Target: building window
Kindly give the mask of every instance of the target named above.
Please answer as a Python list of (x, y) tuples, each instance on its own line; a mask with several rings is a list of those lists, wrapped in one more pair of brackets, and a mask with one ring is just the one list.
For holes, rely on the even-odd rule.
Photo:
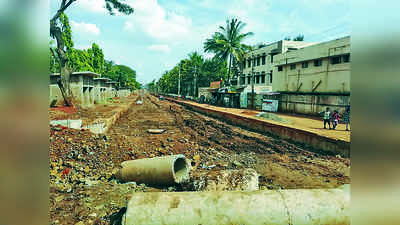
[(242, 76), (240, 78), (240, 83), (241, 85), (245, 84), (245, 78), (246, 77)]
[(346, 54), (348, 55), (344, 55), (343, 58), (343, 62), (346, 63), (350, 62), (350, 54)]
[(303, 62), (302, 64), (302, 68), (308, 68), (308, 62)]
[(260, 66), (260, 57), (257, 57), (257, 66)]
[(265, 81), (265, 74), (264, 74), (262, 75), (261, 76), (261, 83), (263, 83), (264, 85)]
[(246, 67), (246, 61), (245, 59), (243, 63), (242, 66), (243, 64), (243, 69), (247, 68)]
[(296, 64), (291, 64), (290, 66), (290, 70), (295, 70), (296, 68)]
[(251, 60), (249, 58), (248, 62), (248, 66), (250, 69), (251, 65)]
[(256, 83), (259, 84), (260, 82), (260, 76), (258, 74), (256, 77)]
[(272, 77), (273, 71), (271, 69), (270, 74), (270, 82), (272, 85)]
[(247, 78), (247, 84), (250, 84), (251, 80), (251, 77), (249, 75)]
[(283, 71), (283, 67), (282, 66), (278, 66), (278, 71)]
[(341, 56), (334, 56), (336, 57), (332, 57), (331, 60), (331, 64), (340, 64), (341, 62)]
[(314, 67), (317, 67), (322, 66), (322, 60), (320, 59), (316, 60), (314, 60)]
[(266, 56), (262, 56), (262, 65), (265, 65), (266, 63)]

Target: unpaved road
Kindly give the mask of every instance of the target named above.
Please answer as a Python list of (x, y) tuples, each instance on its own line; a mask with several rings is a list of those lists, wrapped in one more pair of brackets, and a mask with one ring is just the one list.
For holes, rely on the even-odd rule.
[[(75, 224), (81, 221), (85, 224), (108, 224), (110, 215), (125, 205), (134, 191), (201, 191), (224, 190), (245, 190), (247, 168), (254, 169), (258, 175), (259, 189), (296, 188), (332, 188), (349, 182), (350, 160), (312, 153), (301, 147), (279, 139), (269, 137), (231, 126), (217, 120), (189, 111), (174, 103), (160, 100), (146, 93), (133, 100), (143, 100), (143, 105), (135, 105), (104, 135), (94, 135), (87, 131), (79, 131), (68, 129), (62, 130), (52, 127), (50, 138), (50, 210), (51, 224)], [(112, 172), (124, 160), (161, 156), (172, 154), (184, 154), (192, 163), (191, 180), (186, 184), (173, 187), (152, 187), (130, 183), (122, 184), (112, 179)], [(162, 134), (149, 134), (146, 129), (159, 128), (167, 130)], [(59, 175), (67, 168), (71, 169), (67, 175)], [(235, 174), (227, 177), (224, 173)]]

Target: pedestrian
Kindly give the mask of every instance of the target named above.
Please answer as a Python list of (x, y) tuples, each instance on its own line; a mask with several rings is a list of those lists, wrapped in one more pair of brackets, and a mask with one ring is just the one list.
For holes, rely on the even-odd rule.
[(326, 129), (326, 123), (327, 125), (328, 123), (329, 129), (331, 129), (330, 122), (331, 117), (330, 119), (331, 112), (329, 111), (329, 107), (326, 107), (326, 111), (319, 112), (324, 115), (323, 117), (324, 129)]
[(339, 118), (339, 114), (337, 110), (334, 110), (331, 116), (332, 122), (332, 124), (333, 128), (331, 129), (336, 129), (337, 124), (338, 126)]
[(347, 106), (346, 107), (344, 117), (344, 122), (346, 125), (346, 131), (349, 131), (350, 117), (350, 105), (349, 105)]

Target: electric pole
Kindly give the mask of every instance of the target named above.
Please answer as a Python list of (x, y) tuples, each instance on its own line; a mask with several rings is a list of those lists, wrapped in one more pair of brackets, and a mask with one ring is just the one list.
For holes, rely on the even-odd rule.
[(194, 71), (194, 82), (193, 85), (194, 83), (193, 96), (195, 99), (196, 95), (196, 66), (195, 64)]
[(178, 99), (180, 96), (180, 80), (181, 68), (181, 64), (179, 65), (179, 69), (178, 84)]
[(254, 62), (253, 57), (252, 55), (251, 61), (252, 61), (251, 65), (252, 79), (251, 77), (252, 93), (252, 109), (255, 109), (255, 103), (254, 88)]

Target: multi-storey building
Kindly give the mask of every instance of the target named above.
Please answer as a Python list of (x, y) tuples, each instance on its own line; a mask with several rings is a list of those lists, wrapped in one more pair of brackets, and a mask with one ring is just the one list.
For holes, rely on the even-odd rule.
[[(254, 80), (254, 91), (256, 95), (255, 100), (255, 108), (261, 108), (261, 98), (260, 96), (262, 93), (272, 91), (272, 86), (275, 76), (274, 71), (276, 59), (275, 59), (277, 55), (282, 53), (289, 52), (308, 46), (312, 45), (317, 43), (294, 41), (281, 40), (276, 42), (256, 48), (256, 49), (246, 54), (241, 66), (242, 70), (241, 76), (238, 79), (238, 86), (244, 87), (244, 90), (241, 95), (241, 107), (247, 107), (247, 98), (247, 94), (252, 92), (252, 77)], [(248, 99), (251, 101), (251, 98)]]
[(343, 112), (345, 106), (349, 104), (350, 100), (350, 36), (349, 36), (301, 48), (295, 51), (287, 51), (275, 56), (274, 61), (274, 70), (273, 68), (274, 79), (272, 83), (272, 91), (280, 93), (279, 99), (280, 101), (279, 105), (280, 111), (284, 111), (309, 114), (316, 114), (321, 111), (326, 107), (330, 107)]

